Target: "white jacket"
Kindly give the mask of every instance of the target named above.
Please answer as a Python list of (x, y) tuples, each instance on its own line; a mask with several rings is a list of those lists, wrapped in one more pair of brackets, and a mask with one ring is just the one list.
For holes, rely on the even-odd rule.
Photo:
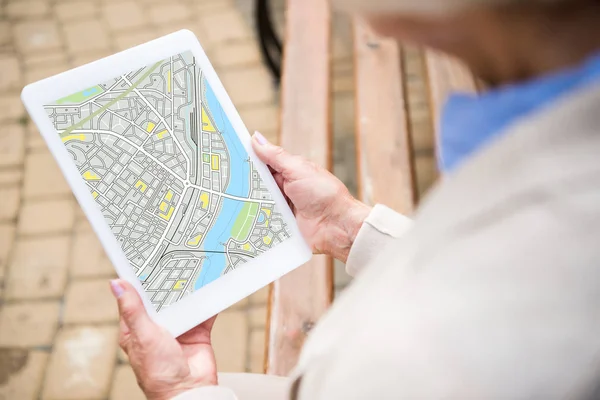
[(302, 400), (357, 399), (600, 399), (600, 84), (569, 95), (511, 126), (508, 131), (442, 180), (418, 210), (413, 223), (383, 206), (376, 206), (364, 224), (352, 248), (347, 267), (358, 276), (318, 324), (305, 345), (292, 379), (247, 375), (223, 375), (220, 387), (199, 388), (176, 398), (206, 400), (294, 399)]

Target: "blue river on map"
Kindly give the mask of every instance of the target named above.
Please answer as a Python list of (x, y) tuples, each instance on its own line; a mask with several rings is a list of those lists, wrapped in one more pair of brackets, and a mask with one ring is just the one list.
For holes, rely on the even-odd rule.
[[(247, 161), (248, 155), (244, 147), (239, 140), (235, 131), (208, 82), (204, 81), (206, 90), (205, 95), (208, 106), (217, 128), (221, 132), (229, 153), (229, 169), (230, 177), (225, 193), (241, 197), (249, 197), (250, 185), (249, 179), (250, 167)], [(201, 271), (194, 285), (194, 290), (197, 290), (220, 277), (227, 264), (224, 245), (231, 236), (231, 230), (234, 222), (243, 207), (243, 202), (225, 198), (218, 216), (212, 227), (206, 235), (203, 245), (203, 250), (207, 252)], [(220, 253), (207, 253), (214, 250)]]

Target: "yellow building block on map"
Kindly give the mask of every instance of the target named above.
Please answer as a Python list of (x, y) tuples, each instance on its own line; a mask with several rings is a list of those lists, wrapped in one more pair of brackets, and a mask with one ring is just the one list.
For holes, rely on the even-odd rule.
[(78, 140), (82, 141), (85, 140), (85, 135), (83, 134), (73, 134), (71, 135), (67, 135), (62, 138), (62, 142), (65, 143), (71, 140)]
[(243, 244), (243, 247), (242, 245), (243, 250), (248, 251), (250, 251), (251, 247), (249, 243), (247, 242)]
[(164, 130), (162, 131), (158, 133), (157, 132), (157, 136), (160, 140), (161, 139), (166, 135), (169, 133), (168, 132), (167, 130)]
[(138, 180), (135, 185), (135, 188), (139, 189), (140, 192), (143, 193), (145, 192), (147, 188), (147, 184), (142, 181), (143, 180)]
[(200, 242), (202, 238), (202, 234), (198, 234), (198, 235), (191, 239), (187, 242), (187, 245), (192, 246), (197, 246)]
[(152, 122), (148, 122), (147, 129), (146, 127), (148, 133), (152, 132), (156, 125), (156, 124)]
[(185, 283), (186, 285), (187, 280), (178, 280), (173, 287), (173, 290), (180, 290), (185, 288)]
[(209, 204), (209, 197), (208, 193), (204, 192), (202, 192), (200, 196), (200, 200), (202, 204), (203, 205), (201, 205), (203, 209), (207, 209)]
[(166, 221), (169, 221), (172, 216), (174, 209), (175, 208), (171, 206), (167, 214), (160, 214), (158, 215)]
[(263, 238), (263, 242), (267, 245), (269, 245), (272, 241), (272, 239), (270, 237), (266, 236), (264, 237)]
[(90, 170), (89, 170), (85, 172), (84, 173), (82, 176), (85, 180), (90, 181), (97, 181), (101, 179), (100, 176), (99, 176), (92, 171)]
[(219, 170), (219, 165), (220, 159), (218, 155), (212, 155), (212, 169), (215, 170)]
[(166, 212), (168, 204), (167, 203), (163, 201), (160, 205), (159, 207), (160, 211), (165, 212)]
[(216, 129), (215, 129), (206, 112), (204, 107), (202, 107), (202, 118), (203, 130), (209, 132), (216, 132)]
[(170, 201), (171, 201), (171, 200), (173, 196), (173, 192), (170, 190), (169, 189), (165, 196), (165, 200)]
[(95, 200), (98, 196), (100, 194), (96, 191), (92, 192), (92, 194)]

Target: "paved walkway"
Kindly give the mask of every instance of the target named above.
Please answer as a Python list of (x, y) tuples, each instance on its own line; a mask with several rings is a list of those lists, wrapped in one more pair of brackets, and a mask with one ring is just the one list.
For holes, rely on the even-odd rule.
[[(198, 36), (250, 130), (259, 130), (271, 139), (275, 139), (278, 117), (277, 94), (270, 77), (261, 62), (251, 25), (252, 0), (0, 0), (0, 121), (3, 127), (0, 140), (0, 399), (12, 400), (91, 399), (134, 400), (142, 397), (126, 359), (117, 347), (117, 312), (106, 281), (114, 275), (112, 267), (35, 127), (29, 122), (19, 98), (20, 89), (26, 84), (183, 28), (191, 29)], [(213, 334), (220, 371), (262, 371), (267, 291), (263, 289), (220, 315)], [(335, 18), (336, 37), (333, 50), (334, 70), (336, 154), (336, 173), (352, 187), (354, 178), (352, 62), (347, 21)], [(341, 265), (337, 265), (336, 284), (341, 289), (348, 281)], [(277, 1), (275, 18), (281, 30), (283, 16), (282, 1)]]
[[(0, 292), (2, 298), (0, 317), (0, 399), (136, 399), (142, 397), (126, 359), (117, 349), (117, 312), (106, 281), (114, 275), (111, 266), (35, 127), (29, 123), (19, 97), (20, 90), (26, 84), (182, 28), (193, 30), (202, 42), (247, 125), (274, 139), (277, 125), (277, 94), (267, 71), (262, 65), (250, 24), (251, 1), (215, 0), (0, 0), (0, 120), (3, 126), (0, 136)], [(213, 336), (220, 370), (262, 372), (267, 290), (262, 290), (219, 316)]]

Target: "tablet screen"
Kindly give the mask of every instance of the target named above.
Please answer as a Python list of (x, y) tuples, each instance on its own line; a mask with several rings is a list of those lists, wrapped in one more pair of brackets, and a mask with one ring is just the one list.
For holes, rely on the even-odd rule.
[(290, 232), (216, 96), (191, 52), (185, 52), (63, 98), (45, 106), (47, 113), (134, 270), (158, 312), (290, 237)]

